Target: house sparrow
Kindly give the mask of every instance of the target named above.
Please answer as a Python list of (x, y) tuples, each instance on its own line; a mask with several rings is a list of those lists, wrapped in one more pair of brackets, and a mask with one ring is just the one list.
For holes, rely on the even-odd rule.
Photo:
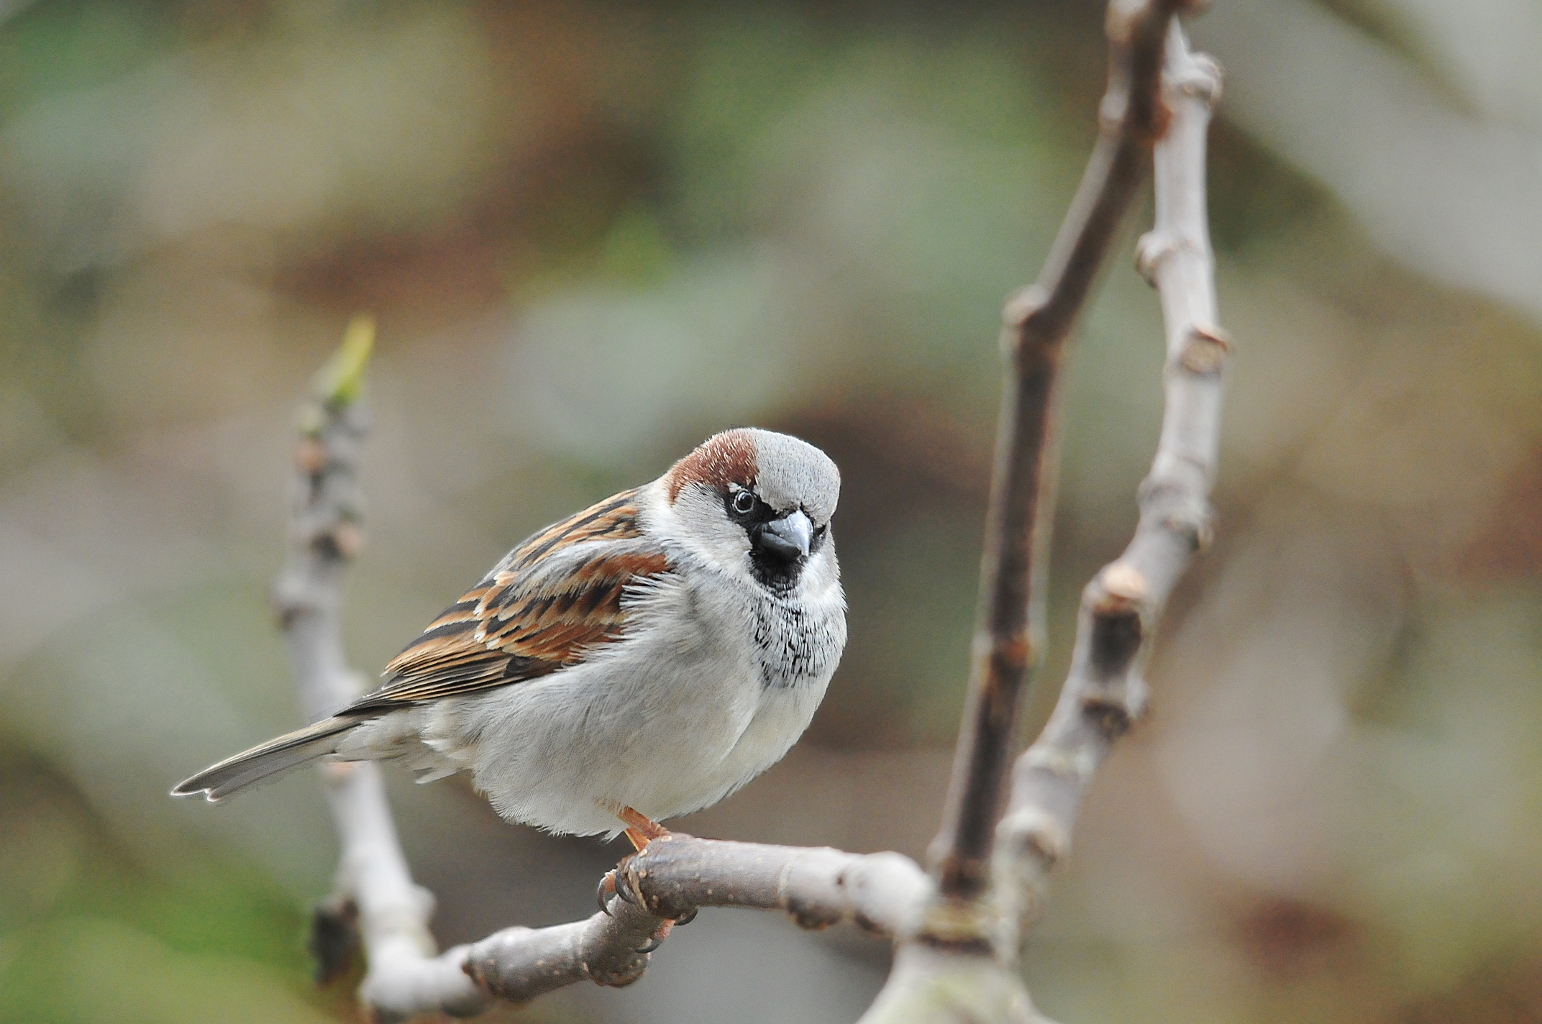
[(637, 847), (666, 832), (656, 822), (711, 806), (777, 762), (805, 730), (836, 667), (846, 640), (845, 607), (830, 524), (839, 496), (839, 471), (822, 451), (791, 436), (755, 429), (736, 429), (714, 435), (652, 483), (615, 495), (537, 533), (517, 547), (386, 666), (383, 685), (330, 717), (220, 762), (176, 786), (173, 795), (203, 794), (211, 801), (326, 755), (340, 760), (401, 759), (426, 781), (467, 770), (503, 817), (564, 834), (627, 833)]

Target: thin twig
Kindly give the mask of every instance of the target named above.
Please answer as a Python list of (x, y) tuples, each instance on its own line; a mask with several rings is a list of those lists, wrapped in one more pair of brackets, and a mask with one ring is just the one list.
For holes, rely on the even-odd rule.
[[(360, 693), (358, 675), (348, 667), (341, 636), (342, 584), (347, 563), (362, 547), (362, 500), (354, 474), (368, 420), (360, 396), (363, 372), (373, 340), (373, 326), (363, 317), (351, 324), (341, 350), (319, 377), (316, 398), (303, 410), (295, 459), (297, 476), (288, 559), (273, 591), (303, 709), (311, 721), (325, 716)], [(439, 959), (427, 923), (435, 904), (431, 894), (414, 883), (399, 844), (378, 768), (371, 763), (323, 765), (326, 794), (342, 848), (336, 882), (337, 896), (318, 909), (312, 943), (323, 980), (343, 969), (356, 926), (367, 960), (367, 973), (358, 993), (361, 1000), (380, 1019), (402, 1019), (429, 1009), (466, 1015), (482, 1009), (488, 998), (460, 970), (457, 950)]]
[(1113, 1), (1105, 23), (1110, 45), (1110, 81), (1100, 107), (1100, 137), (1037, 282), (1009, 299), (1003, 311), (1002, 347), (1009, 361), (1004, 385), (981, 574), (981, 601), (973, 652), (968, 700), (940, 832), (933, 845), (932, 866), (943, 898), (970, 901), (988, 885), (988, 861), (1025, 680), (1042, 644), (1042, 559), (1050, 530), (1055, 463), (1052, 423), (1059, 364), (1066, 339), (1100, 269), (1115, 232), (1145, 174), (1147, 154), (1166, 124), (1158, 93), (1163, 37), (1181, 0)]
[(1192, 555), (1208, 541), (1211, 515), (1208, 499), (1216, 468), (1225, 359), (1232, 346), (1218, 327), (1205, 195), (1206, 132), (1221, 85), (1220, 68), (1207, 56), (1190, 54), (1180, 25), (1172, 23), (1163, 86), (1172, 121), (1155, 154), (1155, 226), (1138, 244), (1138, 267), (1160, 291), (1166, 334), (1166, 409), (1154, 466), (1139, 491), (1140, 517), (1135, 536), (1123, 554), (1099, 572), (1083, 591), (1077, 639), (1069, 674), (1049, 724), (1016, 765), (1007, 814), (998, 827), (995, 865), (1000, 892), (1017, 900), (1014, 915), (1019, 942), (1035, 922), (1048, 872), (1066, 851), (1085, 788), (1113, 742), (1141, 714), (1147, 691), (1141, 672), (1161, 610)]

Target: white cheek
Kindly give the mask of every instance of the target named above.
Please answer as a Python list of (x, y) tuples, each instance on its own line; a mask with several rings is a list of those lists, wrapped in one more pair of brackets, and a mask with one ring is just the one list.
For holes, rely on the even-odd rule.
[(720, 497), (716, 492), (697, 487), (688, 487), (679, 494), (672, 509), (680, 540), (713, 565), (736, 575), (748, 574), (750, 548), (749, 539), (742, 528), (728, 519)]
[(840, 573), (833, 542), (827, 542), (809, 561), (805, 567), (799, 588), (810, 597), (831, 596), (844, 607), (844, 600), (839, 581)]

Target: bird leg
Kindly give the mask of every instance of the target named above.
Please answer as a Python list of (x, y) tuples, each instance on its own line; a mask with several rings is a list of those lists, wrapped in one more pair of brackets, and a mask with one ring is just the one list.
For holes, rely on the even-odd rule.
[[(629, 806), (616, 807), (610, 804), (610, 811), (626, 824), (625, 832), (635, 851), (641, 853), (650, 842), (672, 836), (668, 829)], [(634, 854), (624, 858), (617, 868), (605, 873), (597, 892), (599, 908), (609, 915), (609, 898), (617, 895), (634, 904), (638, 898), (621, 882), (620, 873), (625, 864)], [(678, 921), (665, 920), (643, 948), (637, 952), (650, 952), (658, 947), (677, 923), (688, 923), (697, 915), (693, 909)]]
[(630, 807), (623, 807), (614, 813), (627, 825), (625, 833), (636, 851), (640, 852), (653, 840), (667, 837), (671, 834), (668, 829)]
[[(637, 853), (641, 853), (651, 841), (670, 838), (671, 831), (632, 808), (624, 806), (613, 810), (614, 814), (627, 825), (625, 832), (637, 852), (624, 858), (617, 866), (602, 877), (597, 893), (599, 907), (605, 914), (610, 915), (609, 903), (612, 896), (619, 896), (628, 902), (639, 905), (640, 895), (633, 892), (628, 884), (623, 883), (621, 876), (626, 864)], [(649, 953), (658, 948), (676, 926), (690, 923), (697, 916), (697, 908), (692, 908), (676, 920), (665, 919), (643, 946), (637, 949), (637, 953)]]

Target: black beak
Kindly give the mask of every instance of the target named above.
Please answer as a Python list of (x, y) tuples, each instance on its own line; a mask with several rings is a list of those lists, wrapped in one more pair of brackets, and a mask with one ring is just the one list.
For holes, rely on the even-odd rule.
[(764, 523), (755, 533), (752, 539), (757, 550), (784, 562), (792, 563), (808, 556), (813, 532), (812, 522), (802, 510), (795, 510), (784, 517)]

